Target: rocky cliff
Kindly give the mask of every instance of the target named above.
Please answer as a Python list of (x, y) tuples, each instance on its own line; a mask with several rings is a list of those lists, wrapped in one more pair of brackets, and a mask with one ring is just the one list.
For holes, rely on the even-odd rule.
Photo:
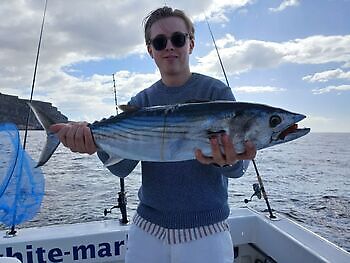
[[(0, 123), (4, 122), (8, 122), (15, 123), (19, 129), (24, 129), (26, 125), (27, 118), (29, 107), (27, 104), (28, 100), (18, 98), (17, 96), (8, 95), (0, 93)], [(67, 122), (68, 118), (59, 112), (56, 107), (52, 106), (52, 104), (48, 102), (36, 101), (32, 101), (37, 105), (44, 111), (53, 119), (57, 119), (61, 122)], [(31, 113), (29, 121), (29, 129), (42, 129), (41, 125), (36, 119), (33, 113)]]

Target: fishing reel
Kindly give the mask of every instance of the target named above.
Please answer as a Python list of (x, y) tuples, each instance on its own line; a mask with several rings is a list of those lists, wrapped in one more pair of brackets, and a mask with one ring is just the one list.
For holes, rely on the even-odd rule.
[(108, 216), (106, 215), (113, 212), (111, 211), (116, 208), (119, 208), (121, 213), (122, 217), (120, 220), (120, 221), (122, 224), (126, 224), (128, 223), (127, 214), (127, 207), (126, 209), (127, 202), (126, 193), (121, 191), (122, 192), (118, 192), (118, 197), (117, 202), (118, 200), (118, 205), (116, 205), (112, 207), (109, 209), (104, 209), (104, 216)]
[(253, 189), (254, 193), (253, 194), (250, 198), (251, 199), (244, 199), (244, 203), (246, 203), (246, 204), (252, 201), (252, 198), (255, 196), (257, 196), (258, 199), (261, 199), (262, 197), (262, 190), (258, 183), (254, 183), (253, 185)]

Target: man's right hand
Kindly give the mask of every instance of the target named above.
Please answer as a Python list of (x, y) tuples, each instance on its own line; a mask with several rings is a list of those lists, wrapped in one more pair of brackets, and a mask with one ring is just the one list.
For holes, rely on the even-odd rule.
[(58, 137), (64, 146), (68, 147), (72, 152), (87, 153), (91, 155), (97, 151), (97, 148), (95, 144), (89, 127), (87, 127), (88, 123), (86, 122), (71, 122), (69, 123), (61, 123), (55, 124), (50, 126), (50, 131), (55, 132)]

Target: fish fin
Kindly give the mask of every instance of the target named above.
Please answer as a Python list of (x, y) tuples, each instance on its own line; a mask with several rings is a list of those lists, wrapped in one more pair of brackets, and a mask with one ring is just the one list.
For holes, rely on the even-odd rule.
[(114, 153), (110, 153), (107, 151), (104, 152), (106, 153), (108, 157), (103, 163), (104, 167), (108, 167), (118, 163), (122, 161), (123, 160), (125, 159), (119, 156)]
[(42, 150), (37, 164), (35, 167), (39, 167), (44, 165), (51, 157), (57, 148), (59, 146), (60, 142), (57, 136), (53, 133), (48, 133), (50, 134), (47, 134), (46, 142)]
[(33, 112), (37, 119), (44, 129), (47, 135), (46, 142), (41, 152), (38, 163), (37, 163), (36, 167), (39, 167), (45, 164), (50, 158), (57, 148), (60, 143), (60, 142), (56, 134), (50, 131), (49, 128), (51, 125), (61, 122), (57, 120), (55, 120), (50, 117), (42, 110), (38, 106), (33, 103), (28, 103), (29, 106)]
[(128, 105), (118, 105), (118, 107), (121, 111), (129, 113), (132, 112), (134, 112), (140, 109), (140, 108), (136, 106), (130, 105), (126, 104)]
[(104, 165), (104, 167), (108, 167), (118, 163), (122, 161), (124, 159), (118, 156), (111, 156), (103, 163)]

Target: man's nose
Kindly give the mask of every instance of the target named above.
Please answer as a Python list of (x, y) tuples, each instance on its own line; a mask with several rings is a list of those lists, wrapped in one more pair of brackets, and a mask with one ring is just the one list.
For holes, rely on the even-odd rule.
[(174, 47), (170, 39), (167, 39), (166, 48), (166, 50), (174, 50)]

